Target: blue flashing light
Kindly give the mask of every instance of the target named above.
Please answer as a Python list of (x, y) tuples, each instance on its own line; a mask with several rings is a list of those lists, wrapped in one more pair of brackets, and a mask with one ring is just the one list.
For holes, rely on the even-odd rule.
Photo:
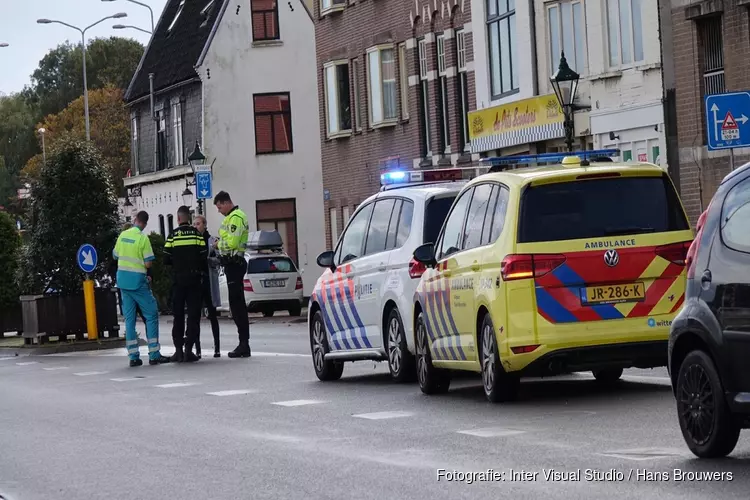
[(492, 165), (514, 164), (521, 163), (560, 163), (565, 158), (571, 156), (578, 156), (581, 160), (599, 157), (610, 157), (619, 156), (621, 152), (619, 149), (602, 149), (600, 150), (586, 150), (570, 152), (550, 153), (531, 155), (524, 155), (501, 157), (484, 158), (479, 161), (488, 163)]
[(387, 181), (388, 180), (394, 182), (402, 181), (406, 179), (406, 173), (402, 171), (394, 171), (383, 174), (383, 175)]

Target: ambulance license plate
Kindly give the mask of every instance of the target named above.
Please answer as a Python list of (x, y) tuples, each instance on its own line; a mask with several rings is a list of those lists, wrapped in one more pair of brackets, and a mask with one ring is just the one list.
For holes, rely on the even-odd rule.
[(286, 280), (264, 280), (262, 283), (264, 287), (269, 288), (273, 288), (284, 287), (285, 285)]
[(581, 289), (581, 300), (583, 304), (591, 305), (602, 304), (608, 304), (641, 301), (645, 299), (645, 285), (640, 281), (635, 283), (586, 287)]

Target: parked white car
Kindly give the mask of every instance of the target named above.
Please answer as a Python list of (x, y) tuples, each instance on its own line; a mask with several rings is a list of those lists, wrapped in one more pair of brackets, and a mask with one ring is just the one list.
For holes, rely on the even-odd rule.
[[(245, 255), (247, 270), (243, 283), (245, 299), (248, 312), (255, 313), (259, 312), (268, 318), (278, 311), (287, 311), (290, 316), (300, 316), (303, 303), (303, 283), (301, 275), (291, 258), (281, 249), (281, 240), (276, 232), (261, 231), (250, 235), (249, 248)], [(219, 277), (221, 304), (218, 310), (222, 312), (230, 311), (226, 279), (223, 271)], [(272, 235), (271, 243), (257, 244), (259, 232), (265, 236)]]
[(319, 380), (335, 380), (341, 377), (345, 361), (365, 360), (388, 361), (392, 378), (398, 382), (413, 380), (415, 376), (415, 344), (413, 336), (412, 301), (419, 279), (425, 268), (413, 259), (413, 251), (422, 244), (435, 241), (446, 216), (463, 182), (450, 182), (424, 185), (396, 186), (382, 190), (362, 203), (353, 214), (333, 251), (324, 252), (317, 259), (318, 265), (326, 269), (315, 285), (309, 304), (308, 318), (313, 364)]

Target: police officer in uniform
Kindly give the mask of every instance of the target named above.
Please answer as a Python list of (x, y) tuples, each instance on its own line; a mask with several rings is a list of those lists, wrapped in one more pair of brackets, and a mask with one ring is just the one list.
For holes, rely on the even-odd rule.
[[(178, 362), (193, 362), (199, 359), (192, 350), (200, 335), (200, 312), (202, 300), (202, 282), (208, 251), (206, 243), (200, 232), (190, 224), (190, 209), (186, 206), (182, 206), (177, 210), (178, 226), (169, 235), (164, 247), (165, 264), (172, 266), (173, 284), (173, 295), (172, 300), (174, 320), (172, 335), (176, 351), (171, 360)], [(186, 333), (185, 329), (185, 310), (186, 304), (188, 318)]]
[(249, 344), (249, 323), (244, 294), (243, 282), (247, 269), (247, 263), (244, 257), (249, 235), (249, 224), (246, 214), (232, 202), (230, 195), (226, 191), (221, 191), (214, 197), (214, 204), (220, 213), (225, 216), (219, 231), (219, 240), (214, 244), (220, 253), (220, 257), (227, 279), (227, 286), (231, 313), (238, 330), (239, 344), (237, 348), (228, 354), (229, 358), (251, 357), (251, 350)]

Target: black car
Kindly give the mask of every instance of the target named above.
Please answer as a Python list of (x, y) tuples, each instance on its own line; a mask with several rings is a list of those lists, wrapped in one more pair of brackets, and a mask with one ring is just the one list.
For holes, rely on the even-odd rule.
[(687, 445), (696, 456), (704, 458), (726, 456), (735, 449), (741, 429), (750, 427), (750, 162), (725, 177), (708, 207), (698, 222), (696, 236), (687, 256), (687, 279), (685, 303), (671, 326), (668, 352), (669, 358), (668, 366), (677, 407), (679, 423)]

